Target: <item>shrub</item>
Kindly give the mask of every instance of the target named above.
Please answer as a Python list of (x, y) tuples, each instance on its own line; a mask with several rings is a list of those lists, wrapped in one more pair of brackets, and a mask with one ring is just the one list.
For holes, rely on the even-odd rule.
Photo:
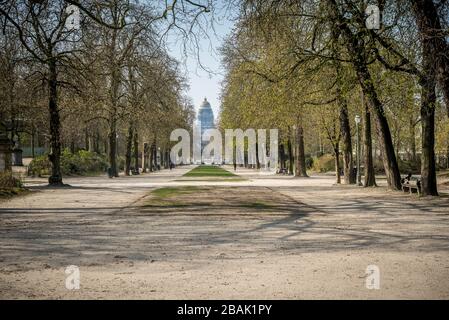
[(31, 162), (28, 167), (28, 175), (41, 177), (43, 175), (47, 175), (49, 174), (51, 169), (51, 165), (47, 155), (42, 155), (34, 158)]
[(23, 186), (21, 180), (13, 176), (11, 172), (1, 172), (0, 175), (0, 189), (7, 189), (22, 188)]
[(413, 174), (420, 174), (420, 161), (402, 160), (399, 157), (398, 159), (398, 164), (400, 172), (404, 174), (412, 173)]
[[(402, 160), (399, 158), (397, 158), (399, 169), (401, 174), (406, 174), (410, 173), (415, 174), (420, 174), (420, 161), (419, 157), (416, 161), (406, 160)], [(374, 159), (374, 163), (375, 173), (378, 174), (385, 174), (385, 172), (383, 162), (380, 157), (375, 157)]]
[(319, 157), (315, 157), (313, 160), (313, 165), (312, 167), (313, 171), (318, 172), (324, 172), (335, 171), (335, 160), (333, 155), (329, 154), (324, 154), (323, 156)]
[[(61, 155), (61, 170), (63, 175), (83, 175), (101, 172), (105, 172), (108, 166), (106, 159), (102, 156), (92, 152), (81, 150), (74, 154), (73, 154), (66, 148)], [(51, 165), (47, 155), (34, 158), (29, 166), (29, 174), (35, 176), (41, 176), (45, 174), (49, 174), (51, 171)]]
[(314, 160), (313, 157), (309, 156), (307, 156), (305, 160), (307, 170), (308, 170), (312, 169), (314, 164)]
[[(118, 169), (123, 171), (125, 168), (126, 161), (125, 157), (123, 157), (119, 156), (118, 158), (117, 156), (117, 163)], [(134, 163), (134, 160), (132, 160), (132, 163)]]

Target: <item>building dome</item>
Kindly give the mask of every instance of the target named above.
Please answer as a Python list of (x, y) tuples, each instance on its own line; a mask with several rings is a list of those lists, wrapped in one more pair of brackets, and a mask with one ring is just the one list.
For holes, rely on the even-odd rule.
[[(206, 97), (199, 108), (197, 122), (200, 130), (201, 136), (202, 138), (203, 136), (205, 131), (209, 129), (213, 129), (215, 128), (214, 117), (213, 111), (210, 104), (207, 100)], [(204, 163), (213, 163), (212, 159), (208, 158), (204, 158), (202, 154), (201, 162)], [(201, 153), (203, 152), (204, 148), (207, 144), (208, 142), (204, 141), (201, 141)]]
[(200, 111), (202, 109), (211, 109), (211, 105), (210, 104), (205, 97), (204, 100), (201, 105), (200, 107)]
[(208, 129), (211, 129), (215, 127), (214, 122), (214, 116), (213, 111), (210, 104), (207, 100), (206, 98), (205, 98), (199, 109), (198, 116), (198, 122), (200, 123), (201, 129), (201, 133)]

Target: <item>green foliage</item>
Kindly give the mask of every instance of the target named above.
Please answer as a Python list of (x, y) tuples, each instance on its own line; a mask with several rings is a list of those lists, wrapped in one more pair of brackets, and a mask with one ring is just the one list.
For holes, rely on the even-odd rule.
[(335, 160), (333, 155), (329, 154), (324, 154), (323, 156), (319, 157), (314, 157), (313, 160), (312, 170), (315, 172), (322, 172), (322, 173), (326, 172), (335, 171)]
[[(61, 159), (61, 168), (63, 175), (84, 175), (102, 172), (105, 172), (108, 166), (107, 161), (104, 157), (95, 153), (83, 150), (81, 150), (73, 154), (67, 149), (62, 152)], [(51, 171), (51, 165), (47, 155), (45, 155), (34, 158), (30, 164), (28, 170), (29, 175), (36, 176), (48, 175)]]
[(36, 176), (40, 177), (44, 175), (49, 175), (50, 173), (51, 168), (51, 164), (48, 158), (48, 155), (42, 155), (34, 158), (31, 162), (28, 167), (28, 175), (32, 176)]
[(309, 170), (313, 168), (314, 162), (314, 158), (310, 156), (307, 156), (305, 160), (306, 166), (307, 169)]
[(104, 172), (107, 168), (107, 164), (106, 159), (95, 153), (90, 152), (85, 150), (81, 150), (74, 154), (70, 153), (70, 151), (66, 149), (63, 153), (61, 159), (61, 165), (63, 174), (70, 175), (82, 175), (91, 173)]
[[(123, 171), (125, 168), (126, 160), (124, 156), (118, 156), (117, 159), (117, 163), (118, 169)], [(133, 159), (132, 162), (134, 161)]]
[[(416, 161), (406, 160), (402, 160), (399, 158), (397, 159), (399, 168), (401, 174), (405, 175), (409, 173), (411, 173), (414, 175), (419, 175), (420, 173), (421, 162), (419, 156)], [(382, 160), (380, 158), (376, 158), (374, 159), (374, 163), (375, 173), (378, 174), (385, 174), (385, 172)]]
[(400, 171), (402, 174), (406, 174), (410, 173), (415, 174), (420, 174), (420, 160), (419, 157), (417, 161), (412, 161), (408, 160), (406, 161), (399, 159), (398, 158), (398, 163)]

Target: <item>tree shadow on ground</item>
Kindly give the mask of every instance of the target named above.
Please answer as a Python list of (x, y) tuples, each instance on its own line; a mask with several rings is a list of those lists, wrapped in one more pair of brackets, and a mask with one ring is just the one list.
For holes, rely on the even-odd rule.
[(2, 253), (0, 263), (13, 268), (26, 270), (28, 261), (56, 266), (104, 264), (130, 260), (135, 261), (149, 261), (168, 260), (173, 261), (219, 259), (217, 252), (226, 252), (228, 258), (255, 257), (264, 254), (293, 254), (377, 248), (388, 250), (449, 251), (449, 204), (442, 202), (421, 202), (395, 195), (388, 197), (381, 193), (359, 198), (327, 195), (325, 189), (321, 188), (323, 202), (312, 206), (303, 203), (290, 196), (262, 187), (222, 187), (209, 189), (193, 194), (185, 194), (168, 200), (162, 205), (152, 202), (152, 196), (137, 205), (122, 207), (45, 208), (33, 209), (0, 209), (0, 249)]

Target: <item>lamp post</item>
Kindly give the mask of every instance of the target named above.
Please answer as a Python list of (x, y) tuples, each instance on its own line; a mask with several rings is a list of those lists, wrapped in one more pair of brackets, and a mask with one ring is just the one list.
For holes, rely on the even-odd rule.
[(361, 117), (358, 115), (355, 116), (356, 130), (356, 139), (357, 141), (356, 146), (357, 144), (356, 151), (356, 156), (357, 174), (357, 178), (356, 178), (358, 187), (359, 186), (362, 186), (361, 180), (360, 163), (361, 154), (360, 141), (360, 137), (359, 126), (361, 121)]

